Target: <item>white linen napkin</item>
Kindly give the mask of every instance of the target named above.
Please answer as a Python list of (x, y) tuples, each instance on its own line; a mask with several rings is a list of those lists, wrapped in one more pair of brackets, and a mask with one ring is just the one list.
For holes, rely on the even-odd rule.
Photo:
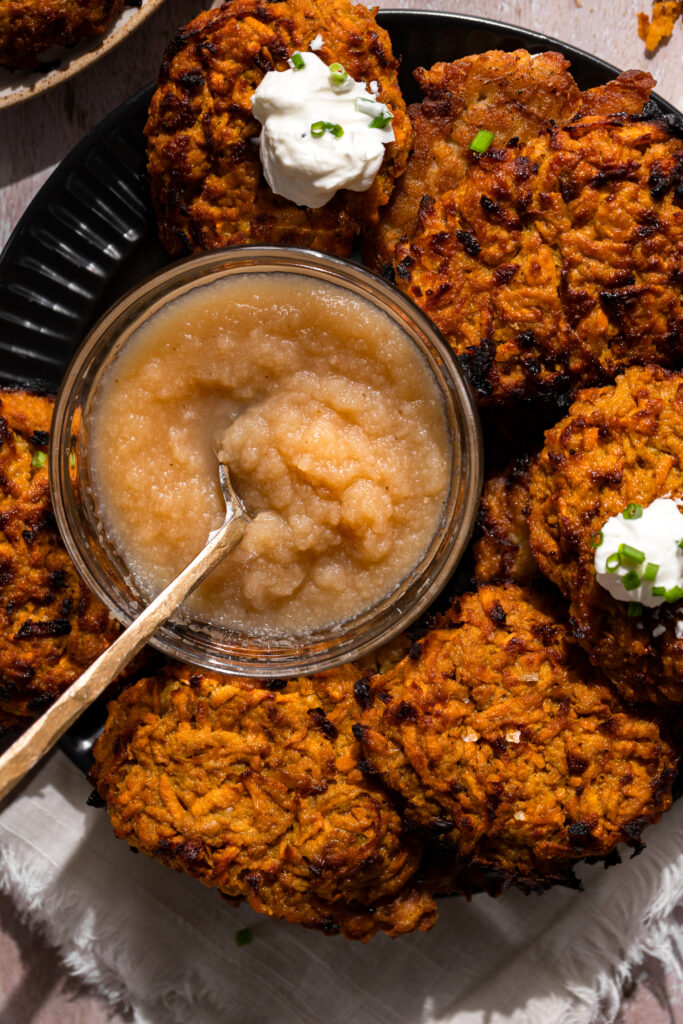
[[(588, 1024), (600, 1010), (601, 1020), (611, 1020), (618, 1010), (622, 985), (646, 953), (656, 956), (681, 976), (683, 940), (673, 912), (683, 897), (683, 800), (644, 834), (648, 845), (643, 854), (605, 871), (602, 865), (580, 867), (584, 893), (563, 889), (532, 897), (510, 891), (497, 900), (481, 895), (469, 902), (456, 898), (440, 900), (440, 920), (431, 932), (392, 940), (381, 934), (365, 945), (322, 935), (235, 908), (195, 881), (129, 851), (128, 846), (114, 837), (105, 812), (85, 805), (91, 786), (61, 752), (54, 752), (0, 813), (0, 888), (11, 895), (25, 918), (58, 947), (68, 968), (98, 988), (112, 1002), (121, 1000), (131, 1008), (135, 1024), (349, 1024)], [(250, 945), (237, 947), (235, 933), (248, 925), (254, 937)]]

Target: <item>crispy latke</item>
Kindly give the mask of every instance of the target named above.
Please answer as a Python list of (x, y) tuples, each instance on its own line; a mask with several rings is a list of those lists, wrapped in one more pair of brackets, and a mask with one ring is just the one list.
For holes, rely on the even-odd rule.
[(665, 495), (683, 501), (683, 375), (657, 367), (633, 367), (618, 378), (614, 386), (583, 391), (569, 409), (569, 415), (546, 433), (545, 446), (532, 468), (529, 507), (530, 547), (540, 567), (570, 601), (575, 633), (590, 655), (627, 699), (683, 702), (683, 640), (676, 637), (677, 616), (683, 609), (681, 602), (664, 606), (658, 611), (644, 609), (642, 618), (629, 618), (626, 603), (617, 601), (595, 580), (593, 540), (607, 519), (623, 511), (630, 501), (646, 505)]
[(646, 72), (638, 70), (628, 70), (600, 86), (581, 92), (581, 103), (578, 113), (582, 116), (596, 115), (609, 116), (623, 114), (633, 116), (641, 114), (656, 81)]
[(71, 46), (85, 37), (100, 35), (124, 8), (124, 0), (0, 0), (0, 66), (25, 70), (30, 70), (38, 65), (41, 53), (53, 46)]
[(0, 391), (0, 713), (30, 720), (47, 707), (114, 640), (120, 629), (78, 576), (60, 538), (52, 516), (46, 460), (53, 400), (23, 391)]
[(175, 666), (159, 677), (142, 680), (110, 704), (108, 724), (95, 749), (94, 782), (105, 801), (117, 835), (144, 852), (263, 913), (365, 941), (380, 929), (392, 935), (431, 927), (437, 915), (433, 900), (413, 883), (421, 848), (403, 834), (401, 819), (381, 789), (357, 770), (358, 746), (351, 733), (351, 717), (358, 714), (353, 682), (359, 683), (358, 699), (363, 700), (367, 685), (352, 667), (286, 683), (273, 680), (271, 690), (240, 680), (212, 676), (192, 668)]
[(494, 471), (489, 474), (485, 484), (478, 519), (478, 529), (481, 535), (474, 544), (475, 579), (478, 584), (487, 583), (515, 582), (521, 584), (531, 583), (539, 574), (539, 570), (529, 548), (526, 512), (532, 455), (526, 454), (516, 458), (501, 471)]
[[(410, 143), (410, 124), (398, 84), (398, 61), (393, 57), (389, 35), (377, 25), (371, 9), (342, 0), (328, 0), (315, 4), (300, 0), (262, 4), (259, 0), (232, 0), (219, 9), (204, 12), (178, 33), (166, 51), (147, 121), (148, 167), (161, 241), (172, 255), (247, 243), (291, 244), (347, 256), (359, 227), (376, 223), (379, 208), (388, 201), (395, 177), (403, 171)], [(386, 147), (384, 161), (372, 186), (363, 193), (342, 190), (323, 208), (312, 211), (273, 194), (263, 179), (256, 140), (261, 128), (251, 112), (251, 95), (268, 71), (287, 69), (287, 59), (295, 50), (306, 50), (319, 33), (324, 41), (317, 55), (326, 63), (341, 62), (353, 79), (379, 83), (378, 99), (392, 109), (395, 141)]]
[[(567, 630), (540, 596), (512, 585), (480, 588), (477, 594), (466, 595), (453, 610), (453, 628), (434, 631), (396, 669), (373, 681), (368, 708), (355, 732), (362, 742), (365, 769), (405, 801), (404, 814), (420, 831), (441, 839), (442, 856), (450, 849), (451, 888), (467, 891), (474, 881), (495, 894), (511, 883), (531, 892), (570, 878), (572, 864), (581, 857), (608, 857), (622, 841), (638, 848), (643, 827), (657, 820), (670, 804), (676, 757), (654, 722), (626, 708), (598, 671), (592, 670), (580, 649), (568, 642)], [(442, 882), (448, 875), (446, 856), (441, 857)]]
[(480, 403), (498, 405), (535, 397), (556, 400), (584, 384), (604, 383), (628, 365), (648, 363), (675, 365), (683, 356), (683, 142), (673, 134), (666, 120), (590, 115), (549, 131), (517, 148), (490, 151), (478, 158), (459, 187), (436, 202), (421, 205), (421, 231), (411, 243), (398, 244), (395, 254), (396, 283), (434, 320), (462, 361)]
[(513, 136), (523, 141), (554, 122), (563, 123), (579, 109), (580, 92), (568, 70), (569, 62), (559, 53), (549, 52), (531, 56), (525, 49), (512, 52), (492, 51), (466, 57), (451, 63), (438, 63), (428, 70), (419, 67), (412, 73), (425, 95), (423, 102), (409, 106), (408, 112), (413, 126), (413, 147), (403, 176), (398, 182), (389, 204), (382, 212), (380, 224), (365, 240), (365, 261), (377, 271), (391, 264), (396, 244), (403, 238), (410, 240), (418, 229), (418, 213), (422, 202), (437, 198), (456, 187), (466, 174), (471, 162), (470, 144), (479, 129), (484, 128), (494, 133), (496, 147), (503, 148)]

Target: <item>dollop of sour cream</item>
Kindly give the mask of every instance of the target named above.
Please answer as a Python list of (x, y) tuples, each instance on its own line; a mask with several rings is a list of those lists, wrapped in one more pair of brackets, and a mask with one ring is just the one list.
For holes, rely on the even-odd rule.
[(683, 537), (683, 516), (674, 500), (661, 497), (645, 507), (634, 505), (607, 520), (601, 531), (602, 538), (595, 550), (594, 562), (597, 580), (617, 601), (637, 602), (645, 607), (653, 608), (678, 597), (676, 588), (683, 588), (683, 550), (678, 546)]
[[(267, 73), (255, 91), (252, 100), (252, 112), (262, 126), (259, 148), (264, 175), (272, 191), (299, 205), (315, 209), (322, 207), (342, 188), (358, 191), (366, 191), (373, 182), (383, 160), (384, 146), (395, 139), (389, 112), (366, 87), (349, 76), (342, 82), (335, 81), (330, 69), (315, 53), (306, 52), (294, 55), (302, 66)], [(369, 127), (377, 116), (388, 121), (383, 127)], [(320, 129), (319, 125), (327, 125), (336, 130)]]

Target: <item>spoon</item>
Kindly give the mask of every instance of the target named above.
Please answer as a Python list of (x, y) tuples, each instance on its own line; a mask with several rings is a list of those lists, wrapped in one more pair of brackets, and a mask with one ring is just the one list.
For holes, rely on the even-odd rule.
[(0, 799), (6, 796), (21, 779), (56, 742), (81, 714), (107, 687), (162, 624), (194, 589), (240, 541), (252, 517), (233, 488), (227, 465), (219, 460), (219, 479), (226, 507), (224, 524), (211, 535), (203, 549), (186, 567), (137, 617), (116, 640), (59, 698), (53, 705), (22, 734), (0, 758)]

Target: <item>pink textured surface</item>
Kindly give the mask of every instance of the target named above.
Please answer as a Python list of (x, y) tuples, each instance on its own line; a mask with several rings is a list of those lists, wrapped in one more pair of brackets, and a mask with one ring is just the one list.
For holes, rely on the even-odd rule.
[(56, 953), (19, 920), (9, 899), (0, 894), (0, 1020), (5, 1024), (111, 1024), (129, 1024), (131, 1017), (111, 1010), (96, 994), (90, 992), (78, 981), (70, 977), (61, 964)]
[[(127, 42), (78, 77), (15, 108), (0, 111), (0, 247), (4, 244), (21, 214), (54, 165), (109, 111), (154, 77), (164, 47), (176, 28), (190, 19), (201, 8), (201, 0), (170, 0)], [(635, 17), (640, 5), (629, 0), (614, 0), (608, 5), (593, 4), (586, 0), (581, 8), (571, 0), (417, 0), (380, 0), (380, 6), (441, 9), (486, 16), (521, 24), (567, 40), (621, 67), (642, 67), (657, 77), (659, 93), (683, 108), (683, 78), (680, 73), (683, 50), (683, 25), (676, 25), (672, 39), (651, 58), (646, 56), (636, 33)], [(5, 1024), (130, 1024), (131, 1017), (109, 1008), (97, 995), (69, 976), (54, 951), (19, 921), (8, 898), (0, 897), (0, 1021)], [(656, 961), (647, 962), (624, 998), (618, 1024), (683, 1024), (683, 997), (675, 989), (674, 978), (664, 976)]]
[[(4, 1024), (123, 1024), (131, 1024), (132, 1019), (128, 1013), (111, 1008), (92, 991), (68, 975), (60, 963), (57, 953), (20, 922), (9, 900), (0, 894), (0, 1021)], [(683, 999), (672, 977), (665, 976), (658, 961), (650, 960), (643, 966), (633, 984), (628, 987), (616, 1024), (683, 1024)]]

